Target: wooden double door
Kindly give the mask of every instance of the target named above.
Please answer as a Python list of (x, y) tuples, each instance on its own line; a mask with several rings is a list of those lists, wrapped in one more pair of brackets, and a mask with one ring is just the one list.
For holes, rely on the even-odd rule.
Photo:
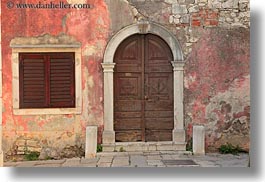
[(114, 77), (114, 126), (116, 142), (156, 141), (172, 141), (172, 131), (174, 126), (173, 113), (173, 107), (174, 103), (173, 94), (173, 69), (171, 63), (174, 60), (169, 46), (158, 36), (151, 34), (142, 35), (138, 34), (135, 34), (124, 40), (117, 49), (114, 58), (115, 64)]

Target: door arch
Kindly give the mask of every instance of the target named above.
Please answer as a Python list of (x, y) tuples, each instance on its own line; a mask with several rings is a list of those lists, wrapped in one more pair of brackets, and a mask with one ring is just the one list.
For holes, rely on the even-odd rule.
[(118, 47), (114, 56), (115, 65), (114, 72), (114, 120), (115, 142), (158, 141), (172, 141), (172, 131), (174, 127), (173, 112), (173, 71), (171, 63), (173, 60), (173, 56), (169, 47), (159, 36), (151, 34), (135, 34), (125, 39)]
[(176, 143), (185, 143), (185, 131), (184, 127), (183, 106), (183, 71), (184, 63), (182, 51), (180, 46), (174, 35), (162, 26), (155, 23), (147, 22), (138, 22), (138, 23), (126, 27), (121, 30), (112, 37), (107, 46), (105, 51), (102, 65), (104, 74), (104, 118), (103, 116), (104, 123), (103, 140), (103, 144), (115, 144), (114, 118), (114, 83), (113, 74), (115, 66), (114, 55), (119, 45), (128, 37), (135, 34), (153, 34), (159, 36), (169, 47), (172, 53), (173, 57), (172, 64), (173, 68), (173, 109), (173, 113), (174, 125), (172, 133), (172, 141)]

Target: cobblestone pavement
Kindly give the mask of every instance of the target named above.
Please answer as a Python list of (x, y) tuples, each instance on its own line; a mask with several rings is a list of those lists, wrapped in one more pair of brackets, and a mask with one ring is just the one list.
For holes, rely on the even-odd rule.
[(174, 151), (157, 151), (155, 152), (118, 152), (98, 153), (96, 158), (89, 159), (81, 158), (76, 158), (57, 160), (34, 161), (12, 162), (5, 162), (4, 165), (6, 167), (248, 167), (249, 154), (245, 154), (233, 155), (229, 154), (225, 155), (214, 153), (210, 153), (203, 156), (198, 156), (192, 155), (188, 153), (181, 153)]

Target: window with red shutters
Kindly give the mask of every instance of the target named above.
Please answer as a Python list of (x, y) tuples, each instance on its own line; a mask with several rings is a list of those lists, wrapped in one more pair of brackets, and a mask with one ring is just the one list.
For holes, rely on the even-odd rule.
[(26, 108), (75, 108), (75, 62), (74, 53), (20, 53), (19, 56), (19, 87), (20, 91), (19, 100), (19, 104), (21, 109)]

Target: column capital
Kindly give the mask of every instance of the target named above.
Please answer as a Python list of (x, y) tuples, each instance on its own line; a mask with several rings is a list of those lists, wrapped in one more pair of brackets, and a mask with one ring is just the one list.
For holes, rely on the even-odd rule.
[(172, 61), (171, 63), (174, 69), (172, 70), (177, 71), (183, 71), (184, 70), (185, 62), (181, 61), (182, 62), (178, 61)]
[(115, 65), (115, 63), (101, 63), (103, 70), (103, 72), (113, 72)]

